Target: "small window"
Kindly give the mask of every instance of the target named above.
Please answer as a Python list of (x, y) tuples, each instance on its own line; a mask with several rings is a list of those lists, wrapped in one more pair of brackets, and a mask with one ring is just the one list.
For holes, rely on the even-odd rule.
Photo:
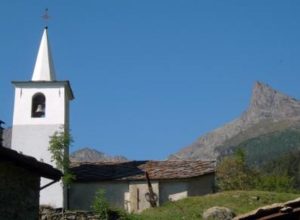
[(34, 118), (40, 118), (45, 117), (45, 107), (46, 100), (44, 94), (40, 93), (36, 93), (32, 98), (32, 105), (31, 116)]

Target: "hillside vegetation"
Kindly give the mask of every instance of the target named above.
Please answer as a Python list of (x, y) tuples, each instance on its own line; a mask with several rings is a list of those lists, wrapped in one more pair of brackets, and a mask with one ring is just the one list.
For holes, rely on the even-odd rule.
[[(287, 130), (283, 132), (277, 132), (263, 136), (263, 137), (253, 139), (236, 149), (233, 154), (225, 157), (218, 161), (217, 168), (217, 185), (220, 190), (247, 190), (251, 189), (275, 191), (280, 192), (294, 192), (300, 190), (300, 148), (299, 144), (300, 138), (300, 132), (297, 130)], [(285, 142), (284, 147), (281, 142)]]
[(202, 219), (202, 215), (203, 211), (211, 207), (216, 206), (221, 206), (229, 208), (233, 210), (237, 215), (249, 212), (258, 208), (259, 207), (275, 203), (285, 202), (300, 197), (300, 194), (284, 193), (280, 193), (257, 191), (229, 191), (227, 192), (217, 193), (204, 196), (187, 198), (176, 202), (170, 202), (158, 208), (146, 210), (139, 215), (136, 215), (136, 219), (147, 220), (169, 220), (184, 219), (188, 220), (197, 219)]
[(241, 148), (245, 150), (247, 157), (246, 159), (248, 164), (255, 165), (259, 166), (264, 164), (279, 157), (279, 155), (283, 155), (286, 153), (300, 149), (300, 130), (296, 129), (286, 129), (288, 130), (279, 131), (259, 136), (260, 137), (253, 138), (239, 144), (236, 148)]

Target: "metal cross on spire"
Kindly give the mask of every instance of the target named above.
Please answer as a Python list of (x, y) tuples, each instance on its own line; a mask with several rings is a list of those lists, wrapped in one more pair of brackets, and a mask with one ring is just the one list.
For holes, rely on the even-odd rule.
[(43, 20), (44, 19), (46, 25), (45, 25), (47, 28), (47, 23), (50, 18), (50, 16), (48, 14), (48, 8), (45, 8), (45, 11), (43, 15), (42, 16)]

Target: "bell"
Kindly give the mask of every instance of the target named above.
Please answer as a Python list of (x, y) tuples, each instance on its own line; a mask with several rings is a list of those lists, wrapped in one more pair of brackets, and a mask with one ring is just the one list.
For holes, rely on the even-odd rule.
[(40, 114), (45, 112), (43, 107), (40, 103), (37, 107), (36, 111), (35, 112), (35, 113), (39, 113)]

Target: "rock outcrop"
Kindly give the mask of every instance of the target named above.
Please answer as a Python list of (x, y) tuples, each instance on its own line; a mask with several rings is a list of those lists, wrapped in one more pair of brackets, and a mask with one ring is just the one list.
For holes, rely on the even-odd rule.
[(235, 213), (230, 209), (225, 207), (220, 207), (217, 206), (210, 208), (204, 211), (203, 215), (203, 219), (206, 220), (231, 220), (235, 217)]

